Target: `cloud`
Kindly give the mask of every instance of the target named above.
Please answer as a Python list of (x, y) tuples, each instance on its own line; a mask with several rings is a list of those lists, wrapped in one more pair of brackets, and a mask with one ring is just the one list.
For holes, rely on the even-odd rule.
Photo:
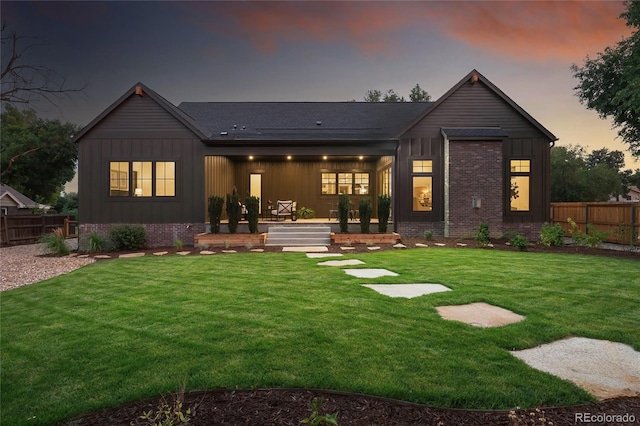
[(268, 54), (293, 44), (301, 44), (309, 42), (350, 45), (362, 53), (389, 55), (402, 48), (407, 37), (428, 37), (438, 34), (494, 55), (537, 61), (552, 60), (575, 61), (589, 53), (593, 54), (618, 41), (630, 32), (624, 21), (617, 18), (624, 9), (622, 2), (599, 1), (587, 2), (552, 1), (389, 2), (234, 2), (230, 3), (206, 2), (187, 3), (197, 13), (199, 22), (210, 32), (247, 39), (261, 52)]

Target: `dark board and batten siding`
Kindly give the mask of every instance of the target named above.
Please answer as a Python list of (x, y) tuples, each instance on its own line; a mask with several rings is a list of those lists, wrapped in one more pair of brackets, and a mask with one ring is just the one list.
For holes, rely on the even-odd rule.
[[(109, 223), (179, 223), (204, 222), (202, 195), (204, 191), (203, 173), (204, 165), (202, 160), (204, 148), (201, 140), (174, 117), (148, 97), (140, 97), (133, 95), (84, 135), (79, 144), (79, 209), (82, 213), (81, 222), (94, 224)], [(109, 197), (109, 165), (110, 161), (176, 161), (176, 197)]]
[[(512, 216), (507, 208), (506, 195), (495, 201), (503, 205), (505, 222), (546, 221), (549, 199), (542, 195), (548, 193), (548, 182), (546, 176), (549, 164), (549, 140), (541, 131), (504, 99), (482, 83), (466, 83), (461, 86), (420, 121), (402, 135), (398, 152), (396, 180), (395, 188), (400, 199), (410, 199), (411, 159), (434, 159), (434, 191), (441, 191), (442, 197), (434, 193), (434, 210), (430, 213), (412, 213), (410, 205), (395, 205), (396, 217), (398, 221), (417, 222), (436, 222), (443, 219), (443, 207), (435, 203), (444, 199), (444, 139), (441, 133), (441, 128), (470, 127), (501, 127), (509, 136), (503, 143), (503, 182), (508, 180), (508, 161), (512, 158), (518, 158), (526, 153), (532, 160), (532, 210), (528, 216), (518, 215)], [(398, 182), (409, 182), (404, 188)], [(457, 160), (450, 158), (451, 163)]]

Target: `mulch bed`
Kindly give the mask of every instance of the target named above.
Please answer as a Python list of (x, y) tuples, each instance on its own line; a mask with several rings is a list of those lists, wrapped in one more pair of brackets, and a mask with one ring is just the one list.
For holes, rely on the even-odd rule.
[[(611, 399), (602, 402), (576, 406), (504, 411), (466, 410), (436, 408), (364, 395), (314, 390), (295, 390), (277, 389), (272, 390), (222, 391), (205, 391), (186, 393), (182, 396), (182, 413), (191, 408), (189, 425), (195, 426), (214, 425), (298, 425), (312, 414), (310, 403), (316, 396), (324, 399), (318, 414), (323, 415), (337, 413), (339, 424), (358, 426), (387, 425), (401, 426), (430, 425), (448, 426), (526, 425), (576, 425), (577, 416), (603, 419), (588, 424), (624, 425), (640, 421), (640, 397)], [(129, 403), (115, 408), (101, 410), (61, 424), (68, 426), (94, 426), (101, 425), (124, 426), (147, 424), (140, 417), (151, 410), (155, 415), (164, 404), (173, 405), (177, 395), (168, 395), (163, 397)]]
[[(597, 425), (626, 425), (640, 423), (640, 396), (616, 398), (586, 405), (505, 410), (497, 411), (437, 408), (371, 396), (318, 390), (274, 389), (269, 390), (240, 390), (234, 391), (216, 390), (189, 392), (181, 396), (169, 395), (128, 403), (117, 407), (100, 410), (60, 424), (67, 426), (84, 426), (103, 425), (124, 426), (148, 424), (140, 417), (146, 412), (157, 413), (164, 403), (172, 405), (176, 398), (183, 398), (182, 413), (191, 408), (189, 425), (298, 425), (312, 414), (310, 403), (316, 397), (324, 398), (319, 415), (338, 413), (339, 425), (367, 426), (376, 425), (412, 426), (417, 425), (459, 426), (494, 425), (574, 425), (582, 423)], [(572, 246), (552, 247), (536, 244), (528, 247), (528, 252), (573, 253), (640, 260), (640, 253), (629, 250), (611, 250)], [(429, 249), (437, 249), (436, 242), (463, 250), (477, 247), (475, 240), (456, 240), (437, 238), (431, 241), (416, 238), (410, 239), (404, 238), (402, 243), (411, 249), (417, 242), (429, 245)], [(329, 246), (329, 252), (356, 253), (371, 252), (366, 244), (354, 244), (354, 250), (344, 251), (337, 245)], [(198, 250), (190, 246), (178, 251), (172, 247), (141, 250), (148, 254), (163, 251), (174, 252), (191, 250), (193, 255), (199, 255)], [(228, 247), (237, 252), (250, 252), (251, 248), (263, 248), (265, 252), (282, 252), (280, 247), (242, 247)], [(494, 247), (481, 249), (518, 251), (503, 240), (493, 240)], [(380, 245), (380, 250), (401, 250), (390, 245)], [(210, 249), (218, 255), (228, 255), (219, 247)]]

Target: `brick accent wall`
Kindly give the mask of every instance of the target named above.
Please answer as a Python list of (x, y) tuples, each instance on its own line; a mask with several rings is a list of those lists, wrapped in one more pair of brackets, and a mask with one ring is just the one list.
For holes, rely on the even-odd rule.
[[(473, 142), (469, 141), (451, 141), (449, 146), (450, 176), (449, 203), (449, 236), (454, 238), (474, 236), (480, 223), (485, 222), (489, 225), (489, 229), (492, 237), (498, 237), (502, 234), (503, 202), (503, 165), (502, 142), (488, 141)], [(472, 204), (474, 198), (480, 201), (480, 208), (474, 208)]]
[[(148, 244), (149, 248), (168, 246), (173, 246), (176, 239), (180, 239), (184, 245), (194, 245), (195, 237), (196, 234), (205, 232), (205, 223), (170, 223), (168, 224), (141, 224), (147, 232)], [(108, 238), (111, 228), (118, 224), (79, 224), (79, 238), (82, 239), (84, 235), (94, 232)]]
[(433, 232), (433, 235), (441, 237), (444, 236), (444, 222), (405, 222), (401, 223), (398, 223), (397, 232), (403, 237), (424, 237), (424, 232), (428, 230)]

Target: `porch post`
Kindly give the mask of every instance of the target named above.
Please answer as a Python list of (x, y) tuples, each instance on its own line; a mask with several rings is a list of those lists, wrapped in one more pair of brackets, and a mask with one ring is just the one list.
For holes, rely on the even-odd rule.
[(450, 187), (450, 180), (449, 157), (449, 140), (447, 136), (442, 129), (441, 132), (444, 138), (443, 162), (444, 170), (444, 237), (449, 237), (450, 205), (449, 207), (450, 199), (450, 195), (449, 191)]

